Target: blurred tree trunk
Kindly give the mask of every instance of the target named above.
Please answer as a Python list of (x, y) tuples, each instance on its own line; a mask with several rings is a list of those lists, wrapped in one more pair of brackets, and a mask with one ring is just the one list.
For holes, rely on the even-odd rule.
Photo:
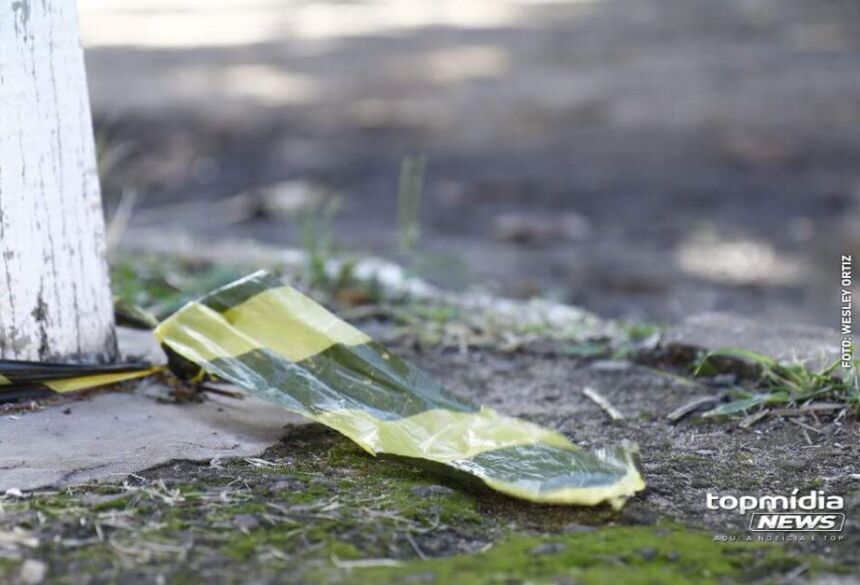
[(75, 0), (9, 0), (0, 4), (0, 359), (107, 361), (117, 356), (112, 305), (106, 261), (104, 229), (91, 118)]

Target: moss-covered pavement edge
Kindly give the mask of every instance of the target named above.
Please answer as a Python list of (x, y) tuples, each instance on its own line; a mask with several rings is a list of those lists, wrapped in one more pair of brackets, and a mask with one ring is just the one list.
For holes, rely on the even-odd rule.
[(720, 541), (709, 532), (664, 521), (633, 524), (608, 508), (547, 507), (524, 504), (476, 487), (443, 481), (437, 474), (398, 462), (373, 459), (346, 440), (316, 425), (295, 427), (283, 442), (260, 458), (203, 464), (179, 462), (132, 476), (122, 485), (87, 485), (20, 498), (8, 495), (2, 499), (0, 582), (17, 583), (41, 566), (45, 583), (454, 583), (715, 583), (757, 580), (779, 582), (789, 576), (837, 569), (819, 558), (795, 554), (784, 544)]

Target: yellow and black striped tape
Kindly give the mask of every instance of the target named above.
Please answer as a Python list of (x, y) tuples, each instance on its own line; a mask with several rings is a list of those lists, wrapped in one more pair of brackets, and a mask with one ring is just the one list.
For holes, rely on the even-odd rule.
[(24, 395), (35, 395), (41, 393), (64, 393), (116, 383), (146, 376), (162, 368), (143, 363), (93, 365), (89, 366), (76, 364), (31, 362), (23, 361), (0, 360), (0, 398), (9, 397), (17, 393)]
[(585, 451), (572, 444), (564, 435), (518, 419), (505, 416), (485, 407), (476, 407), (451, 394), (428, 375), (393, 354), (304, 295), (265, 272), (258, 272), (217, 290), (179, 310), (156, 328), (155, 335), (162, 344), (212, 375), (237, 384), (258, 397), (326, 425), (347, 436), (371, 454), (385, 454), (427, 460), (475, 476), (495, 490), (534, 502), (591, 505), (607, 502), (616, 507), (645, 486), (637, 468), (635, 447), (626, 445), (613, 449)]

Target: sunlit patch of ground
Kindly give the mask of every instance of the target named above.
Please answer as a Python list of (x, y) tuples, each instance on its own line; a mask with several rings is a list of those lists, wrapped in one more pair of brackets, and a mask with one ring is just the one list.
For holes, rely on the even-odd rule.
[(88, 47), (111, 46), (136, 46), (158, 48), (231, 46), (258, 43), (286, 37), (323, 41), (369, 34), (393, 34), (422, 27), (445, 26), (476, 29), (509, 25), (521, 18), (524, 8), (537, 5), (589, 3), (597, 0), (440, 0), (433, 2), (418, 0), (382, 0), (359, 2), (349, 2), (285, 0), (251, 0), (239, 3), (231, 0), (81, 0), (80, 5), (84, 43)]

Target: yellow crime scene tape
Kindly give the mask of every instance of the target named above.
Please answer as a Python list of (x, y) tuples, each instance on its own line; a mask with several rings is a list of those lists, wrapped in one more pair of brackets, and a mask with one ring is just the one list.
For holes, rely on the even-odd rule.
[(147, 376), (165, 368), (145, 363), (118, 364), (85, 366), (74, 364), (59, 364), (6, 360), (0, 360), (0, 398), (8, 397), (15, 393), (37, 392), (43, 390), (48, 392), (63, 393), (101, 386)]
[[(645, 486), (637, 466), (637, 448), (626, 443), (612, 449), (582, 450), (558, 432), (469, 403), (452, 394), (424, 372), (395, 355), (306, 296), (266, 272), (257, 272), (185, 305), (155, 328), (156, 339), (169, 350), (171, 369), (187, 376), (196, 369), (241, 387), (253, 395), (337, 430), (373, 455), (384, 454), (443, 465), (452, 470), (478, 478), (494, 490), (519, 498), (539, 503), (594, 505), (606, 502), (617, 508)], [(147, 374), (151, 371), (97, 372), (104, 380), (89, 376), (89, 382), (104, 384)], [(86, 387), (86, 377), (76, 381), (55, 379), (44, 384), (60, 392)]]

